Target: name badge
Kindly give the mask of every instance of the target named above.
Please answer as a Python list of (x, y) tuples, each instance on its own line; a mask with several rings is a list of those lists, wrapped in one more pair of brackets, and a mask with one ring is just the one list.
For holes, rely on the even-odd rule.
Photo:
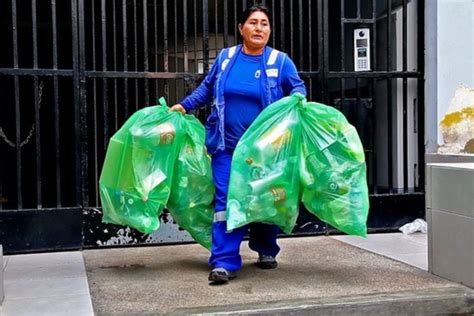
[(267, 77), (278, 77), (278, 69), (274, 68), (270, 69), (267, 69), (266, 71)]

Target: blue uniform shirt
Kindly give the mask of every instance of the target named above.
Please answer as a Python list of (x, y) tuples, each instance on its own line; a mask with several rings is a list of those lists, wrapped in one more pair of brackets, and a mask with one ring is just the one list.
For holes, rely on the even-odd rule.
[(261, 63), (262, 55), (250, 55), (242, 53), (237, 56), (234, 66), (230, 71), (224, 87), (224, 97), (226, 101), (224, 126), (225, 128), (225, 143), (227, 149), (234, 149), (241, 137), (259, 114), (263, 108), (261, 100), (261, 88), (260, 81), (262, 77), (261, 74), (264, 70)]

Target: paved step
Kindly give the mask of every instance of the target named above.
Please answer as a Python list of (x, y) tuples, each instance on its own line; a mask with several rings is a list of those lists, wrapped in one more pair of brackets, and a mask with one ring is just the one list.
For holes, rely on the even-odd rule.
[(276, 302), (222, 306), (177, 309), (166, 314), (171, 315), (323, 315), (342, 316), (391, 315), (474, 315), (474, 291), (467, 288), (457, 287), (448, 288), (430, 289), (376, 294), (370, 295), (359, 295), (340, 297), (318, 298), (299, 300), (291, 300)]

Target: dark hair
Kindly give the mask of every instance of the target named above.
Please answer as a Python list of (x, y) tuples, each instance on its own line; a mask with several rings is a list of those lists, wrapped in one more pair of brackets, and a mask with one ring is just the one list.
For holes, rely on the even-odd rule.
[(260, 4), (258, 4), (247, 8), (245, 11), (244, 10), (240, 16), (239, 23), (239, 24), (243, 25), (246, 22), (250, 15), (251, 15), (255, 12), (260, 12), (264, 13), (267, 17), (271, 27), (271, 13), (269, 9), (264, 5)]

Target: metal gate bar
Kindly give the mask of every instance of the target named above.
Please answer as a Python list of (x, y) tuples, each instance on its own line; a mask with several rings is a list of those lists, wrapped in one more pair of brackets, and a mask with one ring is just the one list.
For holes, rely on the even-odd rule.
[(417, 143), (418, 147), (418, 175), (420, 191), (424, 192), (425, 182), (425, 109), (425, 81), (424, 77), (425, 73), (425, 43), (424, 45), (425, 37), (424, 38), (425, 30), (425, 1), (419, 0), (417, 9), (418, 13), (417, 18), (417, 45), (418, 49), (417, 62), (417, 66), (420, 73), (417, 82), (418, 96), (417, 111), (416, 115), (417, 119), (417, 125), (418, 139)]
[[(15, 135), (16, 159), (17, 163), (16, 167), (17, 187), (17, 205), (18, 209), (23, 209), (22, 180), (22, 171), (21, 173), (22, 163), (21, 147), (20, 144), (21, 140), (20, 103), (19, 78), (15, 74), (14, 79), (15, 101), (15, 123), (16, 131)], [(13, 48), (13, 68), (18, 70), (18, 52), (17, 13), (16, 0), (12, 0), (12, 14)]]
[[(392, 112), (387, 110), (387, 146), (387, 151), (390, 152), (392, 148), (393, 144), (392, 127)], [(391, 40), (387, 40), (387, 62), (386, 71), (389, 72), (392, 66), (392, 44)], [(393, 105), (392, 102), (392, 80), (387, 78), (387, 95), (388, 103), (387, 108), (391, 109)], [(392, 15), (387, 13), (387, 38), (390, 39), (392, 32)], [(388, 183), (391, 184), (393, 183), (393, 173), (389, 171), (387, 175), (388, 179)], [(392, 0), (387, 0), (387, 12), (392, 12)], [(387, 158), (388, 162), (388, 166), (393, 166), (393, 156), (388, 154)]]

